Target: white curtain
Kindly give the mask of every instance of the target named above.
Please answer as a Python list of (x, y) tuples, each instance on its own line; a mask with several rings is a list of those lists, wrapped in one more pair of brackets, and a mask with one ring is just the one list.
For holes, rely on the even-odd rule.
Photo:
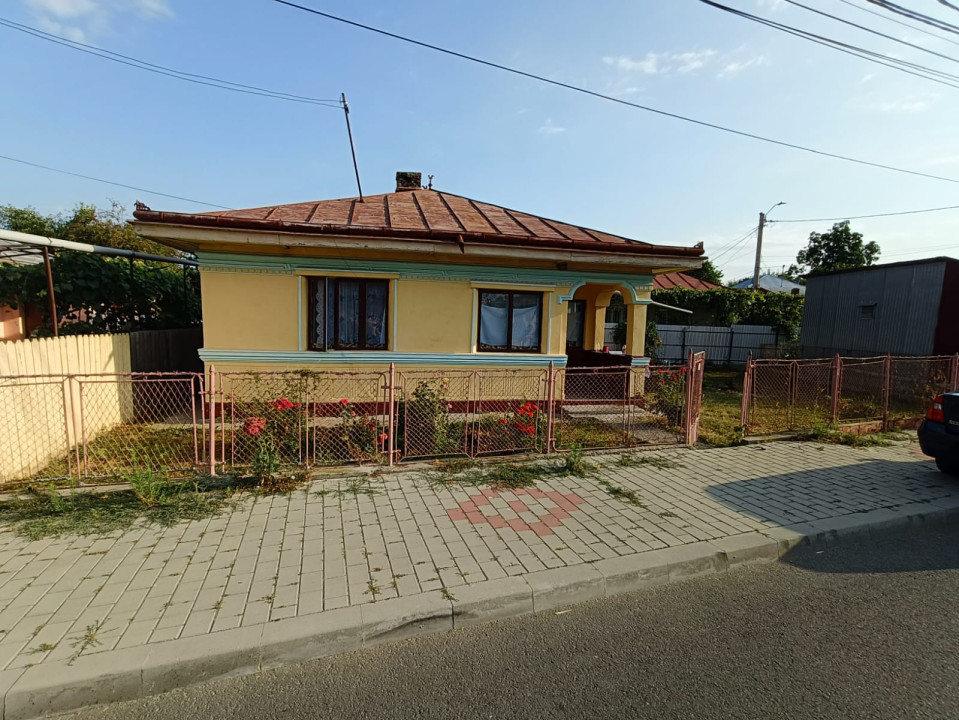
[(484, 346), (507, 347), (508, 313), (508, 308), (487, 305), (484, 297), (484, 302), (481, 313), (480, 344)]
[(584, 336), (585, 305), (584, 301), (570, 301), (569, 306), (567, 320), (567, 343), (573, 343), (581, 346)]
[(368, 282), (367, 286), (366, 309), (366, 346), (371, 347), (386, 346), (386, 330), (387, 284), (378, 282)]
[(535, 348), (539, 345), (540, 335), (540, 309), (537, 305), (532, 307), (514, 307), (513, 314), (512, 341), (512, 348)]
[(338, 345), (350, 347), (357, 345), (359, 336), (359, 283), (355, 281), (340, 280), (338, 284), (339, 288), (338, 325)]

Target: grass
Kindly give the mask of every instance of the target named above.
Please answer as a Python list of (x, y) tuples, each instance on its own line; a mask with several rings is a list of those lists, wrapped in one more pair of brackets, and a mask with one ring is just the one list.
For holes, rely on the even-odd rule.
[(826, 425), (817, 425), (811, 430), (801, 435), (799, 439), (815, 441), (827, 444), (835, 444), (859, 448), (870, 447), (886, 447), (891, 446), (893, 441), (903, 441), (911, 439), (909, 435), (902, 433), (879, 433), (860, 435), (840, 431)]
[(347, 496), (357, 496), (361, 495), (372, 496), (382, 494), (381, 489), (373, 486), (369, 481), (369, 476), (365, 475), (346, 476), (345, 481), (345, 485), (341, 485), (334, 489), (323, 489), (317, 491), (313, 494), (320, 497), (331, 496), (341, 498)]
[(0, 525), (5, 525), (22, 537), (31, 540), (67, 535), (103, 534), (130, 529), (139, 522), (168, 527), (185, 520), (196, 520), (212, 517), (228, 507), (237, 489), (228, 479), (217, 480), (201, 479), (191, 482), (174, 481), (149, 471), (144, 471), (129, 478), (133, 489), (104, 492), (72, 492), (67, 496), (61, 495), (53, 485), (32, 487), (26, 495), (0, 505)]
[(434, 470), (426, 474), (427, 481), (432, 485), (446, 486), (454, 484), (472, 486), (489, 486), (495, 489), (511, 489), (531, 487), (538, 481), (546, 478), (573, 475), (584, 477), (593, 470), (593, 465), (585, 460), (581, 450), (575, 449), (564, 455), (560, 463), (538, 463), (520, 464), (499, 462), (483, 466), (477, 466), (475, 462), (461, 459), (437, 461)]
[(648, 506), (640, 500), (639, 496), (633, 491), (613, 484), (601, 478), (598, 482), (606, 491), (613, 498), (627, 503), (646, 510)]
[(629, 439), (626, 432), (619, 426), (591, 417), (567, 418), (559, 420), (556, 424), (556, 442), (559, 447), (571, 447), (592, 448), (615, 447), (624, 445)]
[(642, 455), (636, 455), (632, 453), (623, 453), (617, 461), (617, 465), (621, 467), (628, 467), (649, 466), (661, 469), (672, 469), (685, 467), (683, 465), (660, 456)]
[(744, 371), (733, 369), (707, 369), (703, 381), (703, 398), (700, 422), (700, 440), (709, 445), (716, 447), (726, 447), (741, 444), (743, 439), (741, 419), (742, 388)]
[(76, 638), (71, 645), (75, 650), (68, 661), (67, 665), (72, 665), (86, 649), (96, 646), (101, 644), (97, 636), (104, 624), (106, 620), (101, 620), (96, 623), (88, 625), (84, 633)]

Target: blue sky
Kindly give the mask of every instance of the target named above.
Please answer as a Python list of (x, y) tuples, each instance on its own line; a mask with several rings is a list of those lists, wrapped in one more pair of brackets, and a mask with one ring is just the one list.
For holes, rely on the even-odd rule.
[[(435, 174), (435, 187), (481, 200), (658, 243), (689, 244), (703, 241), (710, 256), (755, 226), (758, 212), (782, 200), (771, 218), (819, 218), (959, 205), (959, 186), (820, 158), (645, 113), (410, 46), (264, 0), (2, 0), (0, 16), (154, 63), (281, 91), (327, 99), (347, 93), (365, 193), (390, 192), (397, 169)], [(593, 3), (490, 0), (484, 3), (303, 0), (305, 5), (653, 107), (837, 153), (959, 179), (958, 90), (887, 69), (719, 12), (694, 0), (599, 0)], [(5, 82), (0, 127), (0, 154), (234, 208), (356, 195), (343, 114), (335, 109), (276, 101), (186, 83), (117, 65), (0, 27), (0, 62)], [(77, 203), (146, 202), (155, 209), (201, 211), (209, 208), (0, 162), (0, 204), (32, 205), (45, 212), (65, 211)], [(959, 210), (854, 222), (853, 227), (881, 244), (885, 261), (959, 253)], [(740, 9), (954, 73), (951, 64), (772, 0), (727, 0)], [(866, 14), (836, 0), (802, 0), (808, 4), (958, 58), (959, 47)], [(827, 230), (830, 223), (770, 225), (766, 233), (766, 266), (789, 265), (812, 230)], [(752, 241), (717, 257), (729, 280), (751, 273)], [(959, 25), (959, 14), (933, 0), (914, 0), (909, 6)]]

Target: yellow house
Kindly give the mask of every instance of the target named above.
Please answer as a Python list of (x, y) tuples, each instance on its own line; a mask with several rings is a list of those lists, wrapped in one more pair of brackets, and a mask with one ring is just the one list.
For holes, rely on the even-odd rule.
[(703, 247), (659, 246), (524, 213), (421, 186), (420, 173), (398, 173), (395, 193), (202, 214), (164, 213), (137, 204), (135, 227), (141, 235), (196, 255), (200, 262), (204, 336), (201, 359), (225, 372), (299, 369), (330, 370), (382, 370), (392, 363), (404, 370), (458, 366), (468, 369), (590, 364), (590, 351), (603, 351), (605, 311), (613, 294), (619, 292), (627, 305), (626, 365), (643, 366), (646, 313), (655, 274), (695, 268), (701, 264)]

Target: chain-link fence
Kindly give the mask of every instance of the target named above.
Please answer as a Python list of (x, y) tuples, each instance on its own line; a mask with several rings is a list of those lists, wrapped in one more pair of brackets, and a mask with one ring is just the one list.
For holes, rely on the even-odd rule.
[(896, 357), (886, 356), (871, 358), (846, 358), (838, 356), (828, 359), (790, 360), (749, 360), (744, 383), (742, 422), (749, 434), (760, 435), (789, 431), (810, 430), (818, 427), (880, 421), (887, 428), (912, 422), (923, 416), (931, 400), (938, 394), (959, 388), (959, 356)]
[(263, 476), (286, 469), (353, 464), (392, 464), (398, 461), (461, 456), (473, 457), (695, 442), (703, 365), (700, 355), (696, 365), (641, 368), (627, 367), (453, 371), (429, 370), (353, 373), (320, 371), (217, 373), (160, 373), (0, 378), (0, 482), (63, 479), (93, 481), (129, 479), (133, 473), (149, 470), (182, 477), (202, 473), (233, 472)]

